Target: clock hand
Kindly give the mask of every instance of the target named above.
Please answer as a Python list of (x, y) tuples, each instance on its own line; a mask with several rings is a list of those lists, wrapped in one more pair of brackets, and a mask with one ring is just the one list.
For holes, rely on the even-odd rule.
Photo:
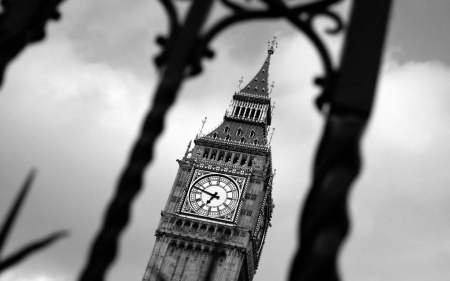
[(205, 193), (213, 197), (210, 198), (215, 198), (219, 199), (220, 198), (217, 194), (217, 192), (214, 193), (216, 194), (213, 194), (207, 191), (194, 186), (194, 188), (198, 189), (196, 190), (200, 190), (200, 191)]
[(206, 205), (212, 202), (210, 201), (215, 198), (219, 199), (221, 197), (217, 196), (217, 192), (216, 191), (214, 195), (210, 193), (208, 193), (212, 195), (210, 199), (208, 201), (207, 199)]

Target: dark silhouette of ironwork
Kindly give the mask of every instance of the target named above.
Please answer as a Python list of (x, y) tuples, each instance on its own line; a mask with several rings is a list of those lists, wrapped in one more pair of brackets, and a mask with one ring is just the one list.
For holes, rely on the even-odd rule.
[(175, 42), (155, 95), (153, 106), (144, 122), (141, 133), (133, 149), (127, 165), (120, 178), (116, 192), (107, 210), (103, 225), (92, 247), (88, 262), (80, 278), (81, 281), (103, 280), (107, 270), (113, 261), (117, 253), (119, 237), (129, 220), (132, 203), (141, 189), (144, 170), (153, 157), (154, 143), (162, 131), (166, 112), (175, 100), (177, 92), (182, 83), (190, 55), (195, 46), (195, 39), (201, 28), (209, 12), (213, 2), (212, 0), (198, 0), (193, 2), (185, 22), (174, 42)]
[[(329, 55), (321, 40), (313, 31), (311, 24), (312, 19), (318, 15), (328, 16), (337, 23), (335, 29), (328, 31), (334, 33), (342, 29), (342, 23), (337, 14), (327, 9), (340, 0), (328, 0), (292, 7), (288, 7), (282, 0), (264, 0), (267, 9), (259, 10), (252, 10), (228, 0), (224, 0), (220, 2), (233, 11), (232, 15), (213, 25), (211, 29), (202, 35), (201, 30), (212, 5), (214, 1), (208, 0), (200, 0), (192, 1), (187, 17), (183, 25), (179, 23), (177, 12), (171, 0), (160, 0), (167, 12), (170, 23), (170, 33), (168, 37), (158, 36), (157, 42), (164, 47), (161, 53), (154, 61), (162, 74), (155, 96), (152, 108), (146, 118), (140, 135), (132, 150), (131, 156), (119, 181), (116, 193), (107, 210), (103, 225), (93, 244), (89, 258), (80, 278), (81, 281), (96, 280), (103, 280), (107, 270), (115, 258), (120, 234), (125, 228), (129, 220), (131, 206), (133, 201), (142, 187), (142, 178), (146, 167), (150, 162), (153, 156), (154, 143), (162, 131), (165, 115), (168, 109), (174, 102), (179, 88), (186, 77), (199, 74), (202, 70), (201, 63), (201, 57), (212, 57), (213, 53), (208, 47), (209, 42), (222, 30), (230, 25), (241, 21), (255, 19), (286, 18), (306, 34), (317, 47), (322, 57), (324, 68), (329, 76), (320, 79), (322, 85), (326, 90), (331, 83), (333, 72)], [(322, 98), (320, 105), (324, 103), (327, 98)], [(322, 97), (328, 97), (325, 90)]]
[(7, 65), (29, 44), (43, 40), (45, 37), (45, 26), (48, 20), (57, 20), (61, 17), (56, 7), (64, 0), (1, 0), (2, 12), (0, 15), (0, 87), (2, 84)]
[(347, 210), (347, 200), (350, 188), (361, 168), (360, 144), (363, 133), (371, 112), (387, 24), (391, 0), (379, 0), (377, 1), (354, 1), (349, 28), (347, 32), (340, 69), (337, 75), (336, 86), (330, 92), (330, 108), (323, 134), (316, 155), (314, 164), (313, 181), (304, 205), (300, 222), (300, 231), (298, 239), (300, 247), (296, 254), (291, 269), (289, 280), (315, 281), (320, 280), (335, 281), (339, 280), (337, 265), (337, 255), (349, 228), (349, 220)]
[[(165, 115), (174, 102), (184, 79), (202, 73), (202, 58), (213, 58), (214, 53), (209, 47), (210, 42), (227, 27), (244, 21), (285, 18), (307, 36), (318, 50), (321, 58), (324, 73), (314, 81), (323, 88), (315, 103), (327, 119), (322, 139), (319, 145), (314, 165), (313, 182), (302, 213), (299, 238), (300, 248), (296, 255), (290, 274), (290, 280), (339, 280), (336, 262), (339, 248), (348, 231), (349, 221), (346, 209), (346, 201), (350, 187), (359, 172), (361, 164), (359, 146), (365, 127), (370, 115), (391, 0), (381, 0), (373, 1), (355, 0), (340, 69), (333, 66), (328, 50), (311, 25), (315, 17), (324, 16), (334, 21), (335, 27), (326, 31), (330, 34), (335, 34), (343, 30), (343, 23), (339, 16), (329, 8), (342, 0), (324, 0), (300, 5), (287, 5), (283, 0), (259, 0), (266, 5), (262, 8), (255, 8), (229, 0), (193, 0), (185, 21), (181, 23), (172, 0), (160, 0), (168, 15), (170, 30), (168, 36), (158, 36), (156, 42), (162, 46), (162, 51), (154, 60), (161, 74), (153, 105), (144, 121), (141, 132), (131, 152), (130, 157), (118, 182), (116, 192), (106, 211), (103, 223), (94, 241), (84, 269), (79, 279), (83, 281), (104, 280), (106, 272), (116, 257), (120, 236), (129, 222), (131, 206), (142, 187), (143, 173), (153, 157), (154, 143), (163, 130)], [(44, 39), (47, 20), (60, 18), (56, 9), (62, 0), (2, 0), (3, 11), (0, 17), (0, 86), (8, 63), (29, 44)], [(58, 232), (42, 240), (33, 243), (8, 259), (0, 261), (0, 270), (15, 264), (33, 252), (43, 248), (65, 235), (65, 232)], [(0, 253), (33, 179), (31, 172), (0, 233)], [(230, 15), (213, 24), (208, 30), (202, 32), (207, 17), (210, 13), (212, 5), (219, 2), (232, 11)]]

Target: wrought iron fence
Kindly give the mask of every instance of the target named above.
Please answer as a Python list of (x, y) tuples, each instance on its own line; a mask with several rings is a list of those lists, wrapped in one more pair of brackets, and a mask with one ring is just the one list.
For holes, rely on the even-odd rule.
[[(339, 280), (337, 269), (337, 256), (341, 245), (348, 231), (349, 225), (346, 203), (351, 185), (360, 171), (361, 161), (359, 146), (365, 127), (370, 116), (391, 1), (387, 0), (370, 1), (354, 0), (351, 15), (347, 28), (346, 40), (339, 67), (333, 65), (329, 53), (320, 37), (312, 25), (314, 18), (321, 16), (331, 19), (336, 25), (327, 31), (330, 35), (344, 31), (344, 22), (331, 8), (341, 0), (321, 0), (304, 4), (287, 3), (281, 0), (259, 0), (264, 6), (257, 8), (248, 4), (230, 0), (192, 0), (185, 20), (182, 23), (172, 0), (160, 0), (166, 11), (170, 26), (169, 35), (156, 37), (156, 42), (163, 48), (154, 61), (161, 74), (152, 107), (147, 113), (140, 133), (132, 149), (128, 160), (118, 182), (114, 196), (106, 209), (106, 215), (99, 232), (94, 240), (89, 257), (78, 280), (104, 280), (106, 272), (116, 257), (121, 234), (129, 223), (131, 206), (142, 188), (143, 173), (153, 157), (155, 142), (162, 132), (167, 111), (175, 101), (180, 87), (185, 80), (201, 73), (203, 58), (212, 58), (214, 54), (209, 45), (216, 36), (232, 25), (253, 20), (285, 19), (310, 39), (320, 55), (324, 73), (314, 80), (323, 90), (315, 102), (327, 121), (316, 153), (312, 183), (299, 222), (299, 247), (291, 267), (289, 280)], [(60, 18), (56, 9), (62, 0), (2, 0), (3, 11), (0, 17), (0, 86), (8, 63), (29, 44), (43, 39), (45, 25), (48, 20)], [(57, 232), (44, 239), (33, 243), (9, 258), (0, 260), (0, 271), (15, 264), (33, 252), (41, 249), (64, 236), (67, 232)], [(0, 232), (0, 251), (4, 244), (34, 177), (31, 172)], [(204, 32), (205, 21), (213, 6), (220, 4), (232, 11), (230, 15), (214, 23)], [(208, 272), (207, 281), (211, 276), (216, 254)]]

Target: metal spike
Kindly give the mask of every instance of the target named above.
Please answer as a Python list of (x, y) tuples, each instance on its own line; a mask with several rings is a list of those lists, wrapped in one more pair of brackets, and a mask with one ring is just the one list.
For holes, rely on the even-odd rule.
[(271, 85), (270, 84), (271, 89), (269, 93), (270, 94), (271, 94), (275, 85), (273, 84), (276, 82), (273, 81)]
[(207, 119), (207, 118), (206, 116), (204, 120), (202, 120), (202, 126), (200, 130), (200, 134), (202, 134), (202, 131)]
[(272, 140), (272, 139), (275, 129), (274, 127), (272, 130), (272, 131), (269, 142), (270, 145)]

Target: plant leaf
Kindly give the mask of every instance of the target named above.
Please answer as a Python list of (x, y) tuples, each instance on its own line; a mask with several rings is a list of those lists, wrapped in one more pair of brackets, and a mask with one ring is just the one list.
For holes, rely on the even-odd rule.
[(9, 234), (11, 231), (15, 221), (16, 221), (18, 214), (22, 205), (33, 182), (36, 172), (33, 168), (28, 175), (11, 209), (8, 214), (2, 227), (0, 230), (0, 257), (4, 245), (7, 239)]
[(25, 258), (29, 256), (33, 253), (42, 249), (50, 245), (55, 242), (59, 239), (64, 237), (68, 235), (68, 231), (59, 231), (45, 238), (41, 239), (31, 243), (27, 246), (13, 254), (9, 257), (2, 261), (0, 261), (0, 272), (12, 266), (21, 261)]

